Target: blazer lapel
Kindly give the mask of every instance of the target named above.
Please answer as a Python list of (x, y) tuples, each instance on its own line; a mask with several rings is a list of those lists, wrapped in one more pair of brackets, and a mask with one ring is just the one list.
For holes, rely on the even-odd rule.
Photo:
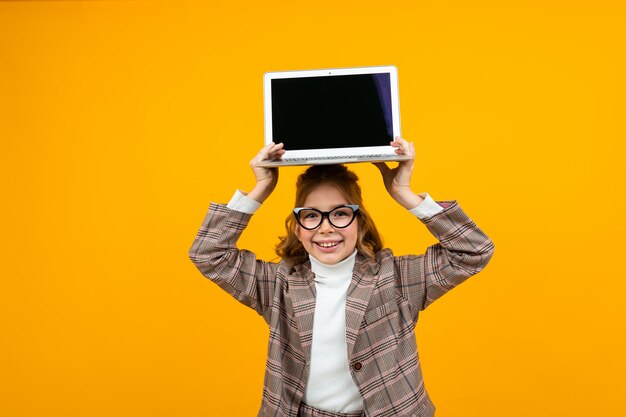
[(371, 297), (376, 281), (376, 275), (380, 266), (375, 261), (366, 259), (362, 254), (357, 254), (357, 258), (351, 283), (348, 289), (346, 304), (346, 333), (348, 349), (348, 358), (352, 358), (351, 357), (363, 318)]
[(307, 260), (306, 264), (296, 265), (294, 274), (288, 276), (290, 299), (291, 297), (295, 317), (298, 327), (298, 332), (302, 348), (307, 361), (310, 363), (314, 315), (316, 300), (316, 294), (313, 274), (311, 271), (310, 264)]

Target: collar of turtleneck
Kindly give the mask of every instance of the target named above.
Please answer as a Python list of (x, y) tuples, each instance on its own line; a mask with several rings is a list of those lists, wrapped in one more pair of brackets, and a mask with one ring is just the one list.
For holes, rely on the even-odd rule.
[(345, 259), (335, 264), (330, 265), (321, 262), (309, 254), (312, 272), (316, 275), (314, 279), (316, 283), (331, 286), (329, 287), (341, 286), (345, 280), (351, 280), (356, 258), (357, 250), (355, 249), (353, 253)]

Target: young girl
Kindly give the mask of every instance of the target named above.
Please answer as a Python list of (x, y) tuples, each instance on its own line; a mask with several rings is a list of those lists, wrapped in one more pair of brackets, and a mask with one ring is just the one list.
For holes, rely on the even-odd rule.
[(212, 203), (188, 255), (202, 273), (242, 303), (256, 310), (270, 326), (270, 333), (263, 396), (259, 416), (309, 417), (318, 416), (351, 417), (434, 416), (435, 409), (424, 387), (414, 331), (419, 312), (445, 293), (482, 269), (492, 256), (494, 245), (462, 210), (456, 201), (436, 202), (427, 194), (415, 195), (410, 186), (414, 155), (413, 144), (399, 138), (390, 144), (400, 153), (413, 157), (392, 170), (384, 163), (377, 164), (388, 192), (393, 199), (416, 216), (439, 241), (422, 255), (394, 256), (390, 249), (383, 249), (381, 238), (363, 203), (356, 175), (341, 165), (312, 166), (298, 178), (295, 207), (286, 220), (287, 234), (277, 246), (280, 263), (259, 261), (253, 253), (237, 248), (236, 243), (254, 212), (271, 193), (277, 184), (278, 170), (254, 166), (261, 160), (280, 157), (284, 152), (282, 144), (269, 144), (250, 162), (257, 182), (248, 194), (237, 191), (227, 206)]

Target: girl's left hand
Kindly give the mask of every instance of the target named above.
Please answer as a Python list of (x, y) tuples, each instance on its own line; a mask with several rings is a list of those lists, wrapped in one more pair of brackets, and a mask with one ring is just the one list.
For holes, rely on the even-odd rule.
[(385, 162), (374, 163), (380, 171), (382, 176), (385, 187), (390, 195), (400, 204), (408, 209), (412, 209), (420, 204), (423, 200), (423, 198), (415, 194), (411, 189), (410, 183), (414, 166), (415, 153), (414, 144), (398, 136), (395, 141), (389, 143), (392, 147), (396, 148), (395, 152), (400, 155), (406, 155), (410, 156), (410, 160), (401, 161), (398, 166), (392, 169)]

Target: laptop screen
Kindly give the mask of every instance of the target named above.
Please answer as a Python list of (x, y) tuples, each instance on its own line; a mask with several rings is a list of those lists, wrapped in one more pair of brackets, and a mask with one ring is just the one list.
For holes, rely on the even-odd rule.
[(272, 79), (272, 110), (273, 142), (284, 142), (286, 150), (346, 148), (372, 146), (387, 146), (393, 138), (393, 129), (390, 75), (386, 73), (374, 74), (342, 75), (330, 76)]

